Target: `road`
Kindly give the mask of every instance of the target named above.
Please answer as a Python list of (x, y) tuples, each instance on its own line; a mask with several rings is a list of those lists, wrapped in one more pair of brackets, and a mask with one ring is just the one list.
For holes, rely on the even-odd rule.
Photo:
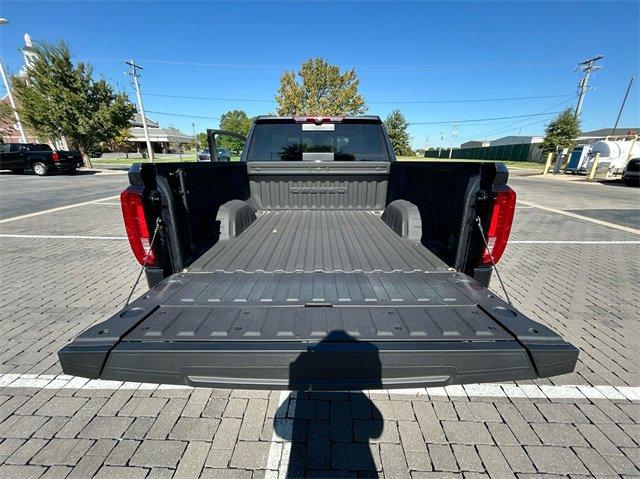
[[(212, 390), (87, 380), (62, 375), (55, 352), (83, 330), (120, 310), (139, 270), (128, 246), (117, 200), (101, 200), (118, 194), (126, 183), (126, 176), (46, 177), (0, 175), (0, 213), (7, 222), (0, 222), (2, 293), (0, 304), (0, 477), (209, 478), (298, 477), (303, 474), (316, 477), (382, 476), (386, 478), (467, 477), (640, 476), (640, 281), (640, 233), (637, 226), (638, 189), (521, 177), (511, 179), (520, 199), (509, 245), (499, 267), (515, 305), (533, 319), (549, 325), (582, 350), (576, 372), (551, 379), (496, 385), (343, 393), (293, 393), (274, 391)], [(79, 203), (84, 205), (19, 218), (15, 217)]]
[(75, 176), (56, 174), (43, 177), (37, 177), (32, 174), (15, 175), (4, 171), (0, 173), (0, 219), (22, 215), (37, 211), (65, 206), (71, 204), (94, 200), (118, 194), (128, 185), (127, 174), (120, 173), (105, 175), (80, 170)]

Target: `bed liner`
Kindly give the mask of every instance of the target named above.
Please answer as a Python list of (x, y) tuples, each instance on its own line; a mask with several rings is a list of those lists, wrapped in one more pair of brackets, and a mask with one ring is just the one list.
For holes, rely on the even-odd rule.
[(418, 241), (412, 241), (398, 235), (380, 219), (380, 211), (362, 210), (266, 210), (258, 212), (257, 219), (240, 235), (217, 243), (189, 267), (190, 272), (216, 271), (233, 272), (404, 272), (420, 271), (425, 272), (445, 271), (450, 270), (447, 265)]

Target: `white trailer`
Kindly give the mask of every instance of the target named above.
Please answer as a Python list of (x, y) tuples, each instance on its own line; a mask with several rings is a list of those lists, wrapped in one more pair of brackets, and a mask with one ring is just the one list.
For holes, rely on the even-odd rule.
[(606, 180), (620, 178), (626, 165), (630, 159), (640, 156), (640, 143), (637, 135), (628, 135), (630, 136), (612, 137), (607, 137), (605, 140), (597, 141), (593, 144), (587, 160), (579, 171), (589, 173), (599, 152), (599, 162), (597, 166), (596, 177)]

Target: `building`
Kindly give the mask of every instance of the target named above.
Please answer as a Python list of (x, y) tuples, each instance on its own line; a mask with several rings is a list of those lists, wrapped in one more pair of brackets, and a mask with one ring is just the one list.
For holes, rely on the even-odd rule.
[(461, 144), (460, 148), (464, 149), (465, 148), (470, 148), (485, 147), (490, 146), (490, 142), (485, 140), (481, 141), (476, 140), (472, 140)]
[[(603, 129), (591, 130), (593, 131), (582, 132), (577, 139), (577, 144), (590, 144), (596, 141), (601, 140), (607, 137), (613, 135), (613, 128), (601, 128)], [(631, 135), (636, 135), (640, 131), (640, 127), (632, 128), (620, 127), (615, 130), (616, 136)]]
[[(146, 118), (146, 121), (150, 139), (154, 152), (159, 153), (166, 153), (170, 151), (172, 145), (179, 145), (188, 144), (193, 141), (193, 137), (186, 135), (175, 128), (161, 128), (157, 122)], [(130, 136), (127, 140), (135, 144), (138, 152), (146, 150), (146, 139), (142, 122), (142, 117), (139, 113), (135, 113), (131, 121)]]
[[(21, 143), (21, 136), (19, 131), (16, 127), (13, 115), (11, 112), (10, 120), (5, 122), (0, 119), (0, 138), (2, 143)], [(27, 143), (34, 143), (39, 141), (33, 132), (32, 132), (23, 124)], [(0, 100), (0, 104), (6, 105), (9, 109), (11, 106), (7, 93)]]
[(539, 136), (507, 136), (490, 141), (490, 146), (517, 145), (530, 144), (532, 145), (542, 143), (545, 137)]

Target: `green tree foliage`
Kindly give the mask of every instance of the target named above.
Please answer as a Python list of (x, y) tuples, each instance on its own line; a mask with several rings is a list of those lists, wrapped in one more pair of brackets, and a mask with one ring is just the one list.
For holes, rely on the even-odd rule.
[(121, 152), (125, 153), (125, 157), (128, 158), (128, 153), (136, 150), (134, 143), (128, 140), (131, 136), (129, 128), (123, 128), (110, 140), (105, 142), (105, 146), (111, 151), (117, 152)]
[(197, 144), (197, 148), (201, 151), (208, 147), (208, 143), (207, 134), (206, 132), (196, 133)]
[[(242, 110), (232, 110), (223, 114), (220, 121), (220, 129), (225, 130), (242, 135), (246, 137), (253, 122), (253, 118), (248, 117), (246, 113)], [(244, 143), (242, 140), (231, 137), (227, 135), (223, 135), (216, 139), (218, 146), (237, 152), (244, 148)]]
[(408, 123), (401, 111), (396, 109), (391, 112), (387, 117), (384, 122), (388, 132), (395, 154), (399, 156), (413, 156), (413, 152), (410, 145), (410, 138), (407, 131)]
[(545, 132), (545, 138), (541, 145), (542, 150), (546, 153), (551, 152), (555, 152), (557, 148), (571, 148), (574, 144), (577, 137), (580, 133), (580, 123), (579, 119), (575, 117), (571, 108), (567, 108), (562, 112), (551, 122), (547, 126)]
[(276, 95), (278, 106), (277, 112), (281, 115), (354, 115), (364, 113), (367, 109), (365, 101), (358, 91), (359, 81), (354, 69), (341, 72), (338, 66), (331, 65), (325, 60), (321, 58), (307, 59), (301, 66), (297, 73), (293, 71), (285, 71), (280, 80), (280, 86)]
[(103, 80), (94, 81), (92, 65), (81, 62), (73, 63), (68, 45), (62, 41), (55, 43), (40, 42), (35, 44), (35, 60), (24, 77), (15, 77), (14, 82), (14, 90), (20, 104), (20, 114), (23, 121), (41, 139), (55, 140), (63, 137), (82, 153), (86, 163), (91, 166), (88, 152), (100, 144), (114, 139), (123, 129), (128, 127), (135, 109), (124, 93), (115, 93), (112, 87)]

